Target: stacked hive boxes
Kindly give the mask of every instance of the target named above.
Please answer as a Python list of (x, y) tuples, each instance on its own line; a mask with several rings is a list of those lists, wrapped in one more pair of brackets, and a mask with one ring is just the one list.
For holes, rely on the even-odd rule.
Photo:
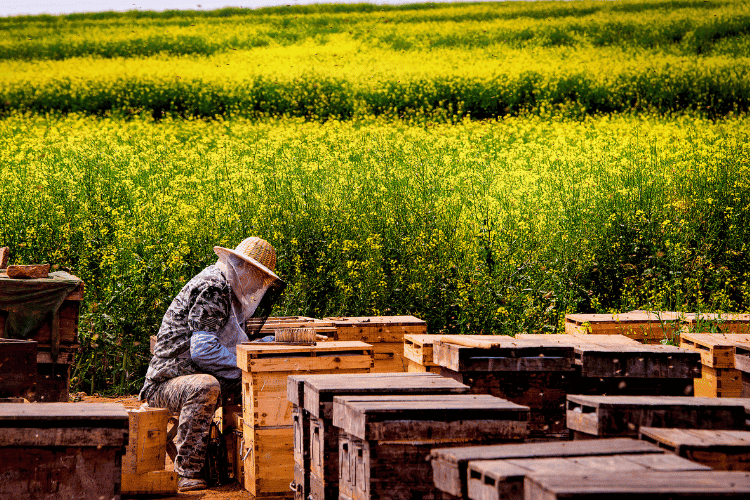
[(287, 376), (303, 373), (362, 373), (371, 370), (373, 353), (370, 345), (359, 342), (326, 342), (315, 345), (288, 345), (272, 343), (241, 344), (237, 348), (237, 362), (242, 371), (242, 405), (243, 449), (239, 450), (244, 463), (244, 486), (253, 496), (259, 498), (286, 497), (292, 496), (290, 485), (294, 479), (294, 440), (292, 404), (287, 398)]
[[(736, 348), (733, 341), (728, 338), (735, 335), (691, 333), (684, 332), (681, 337), (681, 347), (700, 353), (702, 366), (701, 377), (697, 377), (694, 382), (694, 391), (696, 396), (717, 397), (740, 397), (742, 390), (742, 376), (740, 371), (735, 368), (735, 356)], [(742, 335), (743, 339), (750, 336)]]
[[(62, 271), (51, 273), (46, 278), (26, 279), (10, 279), (4, 271), (0, 271), (0, 294), (6, 294), (36, 292), (42, 294), (51, 289), (59, 289), (61, 283), (69, 283), (76, 287), (65, 298), (58, 310), (50, 319), (46, 321), (27, 339), (37, 342), (36, 378), (34, 395), (30, 399), (39, 402), (67, 402), (69, 397), (69, 386), (70, 370), (78, 346), (78, 320), (80, 307), (84, 292), (84, 284), (76, 277)], [(0, 311), (0, 332), (4, 332), (7, 313)]]
[(129, 425), (129, 437), (125, 455), (122, 460), (122, 493), (127, 494), (173, 494), (177, 492), (177, 473), (165, 470), (166, 447), (167, 437), (167, 422), (170, 415), (168, 409), (156, 408), (143, 408), (128, 411)]
[[(574, 483), (589, 475), (605, 472), (612, 473), (623, 471), (640, 474), (651, 471), (673, 472), (678, 471), (706, 471), (710, 468), (673, 455), (655, 445), (632, 439), (614, 439), (548, 443), (539, 443), (434, 449), (431, 454), (435, 484), (448, 498), (468, 498), (474, 500), (523, 500), (525, 492), (524, 483), (526, 477), (539, 474), (552, 473), (570, 476), (570, 481)], [(667, 482), (669, 474), (664, 474)]]
[(332, 323), (336, 327), (335, 340), (340, 341), (360, 341), (373, 345), (375, 359), (373, 369), (373, 373), (407, 372), (407, 361), (404, 357), (404, 336), (412, 334), (426, 334), (426, 322), (413, 316), (375, 316), (373, 317), (332, 317), (323, 319)]
[(333, 397), (341, 395), (398, 395), (459, 394), (468, 392), (468, 387), (453, 380), (427, 373), (414, 374), (404, 373), (386, 373), (380, 374), (346, 375), (304, 375), (290, 376), (288, 380), (288, 396), (297, 410), (295, 424), (295, 481), (298, 500), (317, 499), (339, 499), (339, 429), (333, 425)]
[(444, 498), (441, 492), (435, 487), (431, 462), (427, 459), (433, 447), (466, 444), (488, 444), (523, 440), (527, 434), (528, 408), (490, 395), (457, 394), (453, 395), (355, 396), (335, 396), (333, 407), (333, 424), (339, 431), (339, 499), (368, 500), (377, 498), (430, 500)]

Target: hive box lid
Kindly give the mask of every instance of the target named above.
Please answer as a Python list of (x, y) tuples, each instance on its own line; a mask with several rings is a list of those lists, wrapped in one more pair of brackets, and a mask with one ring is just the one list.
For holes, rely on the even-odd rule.
[(27, 427), (42, 428), (85, 427), (128, 428), (128, 415), (123, 405), (115, 403), (45, 403), (23, 404), (0, 403), (0, 427)]

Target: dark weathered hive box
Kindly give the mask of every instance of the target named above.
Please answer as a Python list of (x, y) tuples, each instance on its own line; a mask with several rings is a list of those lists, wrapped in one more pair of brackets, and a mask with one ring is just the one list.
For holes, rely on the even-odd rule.
[(567, 437), (565, 422), (565, 398), (574, 379), (576, 369), (573, 346), (545, 340), (513, 338), (508, 336), (446, 336), (433, 342), (433, 361), (445, 369), (441, 373), (449, 375), (470, 386), (473, 393), (494, 395), (529, 407), (531, 411), (529, 430), (532, 437)]
[(53, 403), (37, 403), (33, 404), (0, 404), (0, 498), (29, 498), (50, 500), (64, 498), (89, 499), (94, 500), (120, 498), (121, 462), (128, 439), (128, 414), (121, 404)]
[(407, 499), (439, 499), (443, 494), (434, 487), (431, 463), (427, 459), (433, 447), (452, 444), (487, 444), (522, 440), (527, 434), (528, 408), (492, 396), (464, 394), (460, 395), (354, 396), (338, 396), (334, 398), (333, 423), (339, 430), (340, 445), (348, 447), (348, 461), (343, 455), (340, 461), (340, 496), (361, 500), (380, 498)]
[(628, 439), (613, 443), (609, 439), (580, 442), (586, 444), (576, 449), (558, 447), (563, 443), (549, 443), (559, 448), (545, 449), (537, 444), (516, 445), (516, 451), (501, 459), (474, 461), (468, 463), (467, 493), (470, 500), (522, 500), (524, 496), (524, 478), (538, 474), (554, 474), (584, 477), (589, 474), (626, 472), (635, 475), (651, 471), (660, 471), (666, 476), (675, 471), (709, 471), (710, 467), (692, 462), (654, 446), (640, 446), (638, 441)]
[[(301, 474), (305, 481), (303, 485), (297, 484), (297, 488), (308, 492), (314, 499), (325, 498), (338, 498), (339, 456), (339, 431), (333, 424), (333, 396), (346, 395), (450, 394), (459, 394), (468, 392), (468, 387), (453, 380), (429, 373), (374, 373), (372, 374), (324, 375), (306, 375), (290, 376), (288, 380), (288, 399), (305, 408), (299, 414), (299, 428), (295, 422), (295, 462), (300, 466)], [(301, 497), (306, 499), (307, 495)]]
[(567, 424), (570, 429), (577, 432), (576, 437), (594, 436), (599, 437), (637, 437), (639, 427), (666, 427), (702, 429), (744, 430), (746, 423), (746, 409), (741, 400), (696, 397), (654, 396), (604, 396), (568, 395)]
[(737, 470), (750, 471), (750, 431), (664, 428), (640, 427), (640, 439), (657, 444), (662, 448), (671, 451), (680, 456), (708, 466), (716, 470)]
[(581, 499), (602, 498), (617, 500), (635, 498), (661, 499), (696, 498), (747, 498), (750, 493), (750, 474), (743, 472), (705, 471), (666, 471), (634, 473), (629, 472), (611, 473), (603, 472), (578, 476), (554, 474), (533, 474), (524, 479), (525, 500)]
[(433, 449), (430, 456), (432, 463), (434, 484), (449, 498), (468, 498), (468, 468), (470, 463), (474, 464), (489, 461), (510, 459), (545, 458), (626, 454), (633, 453), (637, 454), (658, 452), (657, 447), (629, 438), (614, 438), (605, 440), (577, 441), (563, 441), (544, 443), (531, 443), (439, 448)]

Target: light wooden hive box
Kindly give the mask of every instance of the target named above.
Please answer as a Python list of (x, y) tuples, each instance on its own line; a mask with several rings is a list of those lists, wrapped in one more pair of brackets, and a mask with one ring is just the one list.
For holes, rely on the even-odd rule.
[[(724, 334), (684, 332), (681, 337), (680, 346), (694, 351), (700, 354), (702, 366), (701, 376), (694, 379), (695, 395), (709, 397), (741, 397), (743, 390), (743, 378), (742, 373), (736, 365), (738, 349), (741, 355), (750, 349), (750, 334)], [(741, 368), (743, 359), (741, 357), (739, 365)]]
[(344, 317), (330, 317), (322, 319), (334, 325), (336, 329), (335, 340), (340, 341), (361, 341), (372, 345), (374, 350), (374, 363), (372, 372), (377, 373), (406, 372), (408, 361), (404, 356), (404, 336), (410, 334), (426, 334), (427, 330), (426, 322), (416, 317), (408, 315), (400, 316)]
[(295, 375), (288, 378), (288, 398), (301, 410), (295, 423), (295, 482), (297, 490), (296, 499), (307, 500), (309, 496), (315, 500), (322, 500), (326, 498), (339, 498), (339, 429), (333, 425), (333, 400), (335, 396), (352, 395), (395, 395), (462, 394), (468, 391), (468, 387), (453, 380), (429, 373), (373, 373), (369, 374), (331, 375)]
[(333, 407), (333, 425), (339, 429), (339, 499), (366, 500), (378, 498), (436, 500), (442, 498), (442, 493), (434, 486), (432, 466), (428, 458), (433, 447), (466, 444), (490, 444), (504, 442), (522, 441), (528, 433), (529, 408), (493, 396), (464, 394), (438, 395), (372, 396), (335, 396)]
[(244, 486), (254, 497), (293, 497), (290, 485), (294, 480), (293, 407), (287, 396), (287, 377), (294, 374), (367, 373), (372, 369), (373, 353), (371, 346), (362, 342), (322, 342), (315, 345), (288, 345), (272, 343), (245, 343), (237, 346), (237, 363), (242, 371), (243, 438)]
[(29, 498), (46, 500), (71, 499), (94, 500), (120, 498), (121, 460), (128, 437), (128, 415), (121, 404), (65, 403), (36, 403), (32, 404), (0, 403), (0, 499), (18, 499)]
[(175, 494), (177, 490), (177, 472), (165, 470), (167, 435), (167, 423), (171, 413), (167, 409), (146, 407), (140, 409), (127, 411), (129, 420), (129, 437), (125, 454), (122, 460), (122, 494), (149, 494), (153, 495)]

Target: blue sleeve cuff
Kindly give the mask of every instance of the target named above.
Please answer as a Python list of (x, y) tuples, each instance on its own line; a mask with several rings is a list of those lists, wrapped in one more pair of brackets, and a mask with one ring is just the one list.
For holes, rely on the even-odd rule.
[(219, 377), (230, 379), (239, 379), (241, 376), (241, 370), (237, 367), (236, 354), (220, 343), (218, 337), (214, 334), (202, 331), (192, 333), (191, 340), (190, 353), (192, 361), (199, 367), (206, 372)]

